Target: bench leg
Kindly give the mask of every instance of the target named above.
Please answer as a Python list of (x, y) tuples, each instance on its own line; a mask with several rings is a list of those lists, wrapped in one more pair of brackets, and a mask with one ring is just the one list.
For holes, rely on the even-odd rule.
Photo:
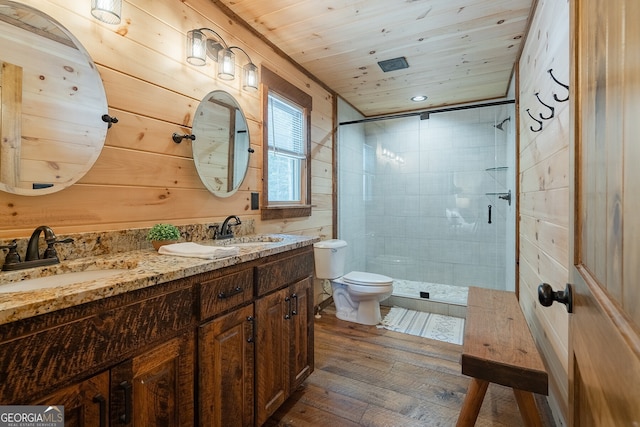
[(523, 420), (526, 427), (542, 427), (541, 419), (532, 393), (513, 388), (513, 391)]
[(472, 378), (468, 388), (466, 396), (457, 422), (456, 427), (469, 427), (474, 426), (485, 396), (489, 382)]

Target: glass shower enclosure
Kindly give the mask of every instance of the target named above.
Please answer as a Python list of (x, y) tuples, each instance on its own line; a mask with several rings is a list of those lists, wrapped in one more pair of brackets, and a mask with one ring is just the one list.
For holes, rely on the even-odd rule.
[(346, 103), (340, 101), (338, 110), (340, 123), (338, 135), (338, 237), (348, 242), (347, 271), (357, 270), (383, 274), (400, 281), (442, 284), (462, 287), (475, 286), (512, 291), (515, 287), (515, 146), (514, 107), (512, 103), (403, 117), (364, 120)]

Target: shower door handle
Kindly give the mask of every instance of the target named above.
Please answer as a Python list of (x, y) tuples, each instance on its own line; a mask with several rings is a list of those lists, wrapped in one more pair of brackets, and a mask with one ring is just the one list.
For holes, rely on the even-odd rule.
[(491, 224), (492, 222), (491, 216), (492, 214), (492, 205), (488, 205), (488, 223)]

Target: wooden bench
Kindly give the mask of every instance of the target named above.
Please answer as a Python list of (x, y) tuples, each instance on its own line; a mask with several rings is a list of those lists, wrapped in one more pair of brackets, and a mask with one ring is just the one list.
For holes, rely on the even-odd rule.
[(461, 365), (463, 374), (472, 377), (457, 423), (458, 427), (475, 425), (489, 383), (496, 383), (512, 388), (521, 414), (526, 426), (541, 426), (542, 422), (535, 403), (533, 393), (548, 395), (548, 376), (514, 292), (501, 291), (471, 287), (469, 289)]

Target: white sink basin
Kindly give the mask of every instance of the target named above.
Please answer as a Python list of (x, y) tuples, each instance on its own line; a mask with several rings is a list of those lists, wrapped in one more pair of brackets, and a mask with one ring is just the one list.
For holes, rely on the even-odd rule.
[(273, 243), (281, 242), (283, 238), (266, 235), (251, 235), (249, 236), (237, 237), (225, 240), (219, 240), (215, 241), (215, 245), (220, 246), (250, 247), (261, 247)]
[(234, 247), (241, 247), (239, 248), (246, 247), (262, 247), (267, 245), (269, 243), (265, 242), (240, 242), (236, 243), (231, 243), (225, 246)]
[(127, 269), (104, 269), (100, 270), (90, 270), (78, 272), (72, 272), (37, 278), (31, 279), (0, 285), (0, 293), (18, 292), (22, 292), (38, 290), (73, 284), (91, 281), (93, 280), (107, 278), (122, 274), (128, 271)]

